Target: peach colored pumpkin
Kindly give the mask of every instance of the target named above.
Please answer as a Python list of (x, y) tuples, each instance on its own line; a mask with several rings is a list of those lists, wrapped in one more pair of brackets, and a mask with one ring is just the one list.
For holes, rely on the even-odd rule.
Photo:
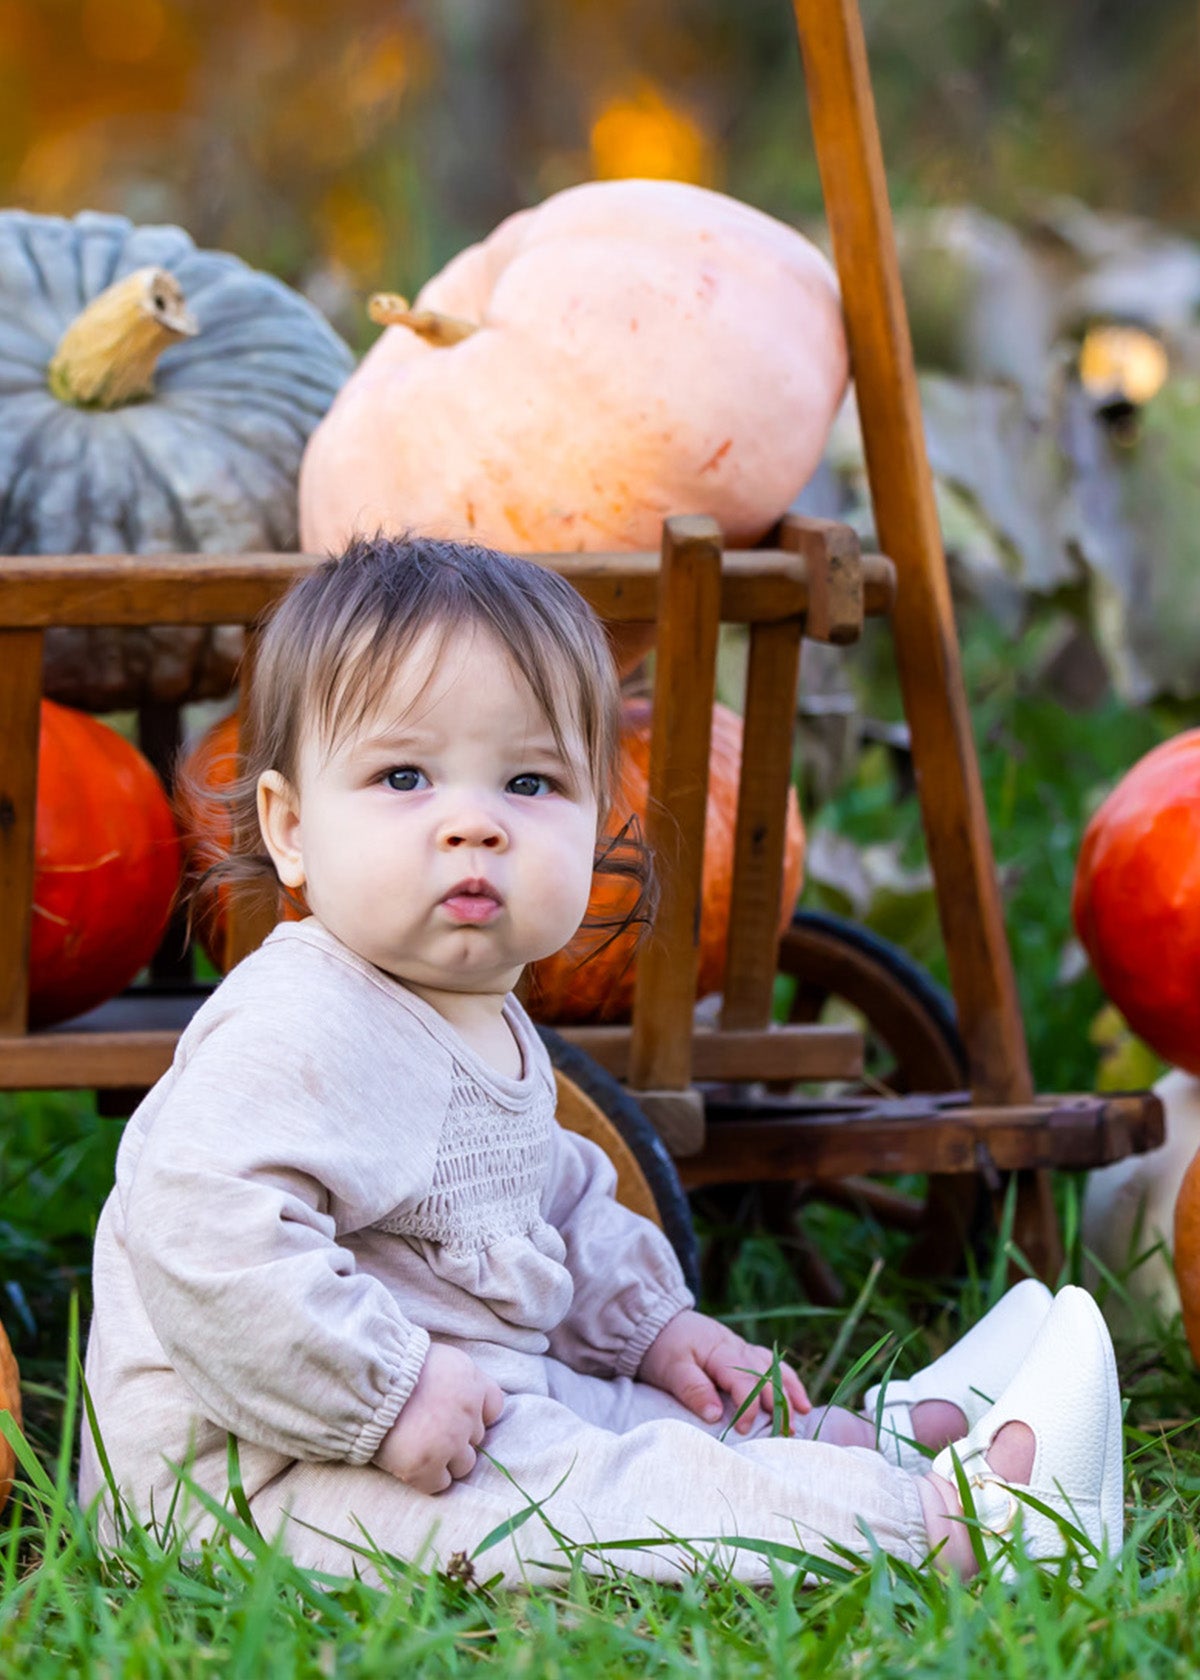
[[(723, 978), (731, 902), (733, 852), (743, 732), (741, 717), (720, 704), (713, 712), (702, 880), (697, 996), (719, 990)], [(563, 951), (530, 966), (526, 1001), (534, 1017), (545, 1022), (611, 1021), (628, 1018), (633, 1000), (636, 933), (621, 934), (606, 946), (607, 932), (585, 928)], [(648, 794), (651, 706), (645, 699), (626, 700), (623, 714), (620, 777), (612, 814), (618, 826), (631, 812), (644, 817)], [(781, 930), (790, 919), (800, 889), (804, 856), (804, 833), (794, 790), (789, 797), (780, 910)], [(632, 884), (619, 876), (596, 875), (589, 905), (589, 919), (617, 920), (629, 911), (634, 895)]]
[[(301, 541), (307, 551), (337, 550), (352, 533), (407, 529), (525, 552), (657, 549), (666, 514), (710, 514), (733, 546), (751, 544), (769, 530), (813, 473), (846, 385), (848, 360), (836, 279), (824, 255), (793, 229), (734, 199), (681, 182), (628, 180), (578, 185), (506, 220), (485, 241), (462, 252), (424, 286), (406, 320), (384, 332), (343, 388), (306, 447), (300, 478)], [(449, 342), (428, 341), (450, 317)]]

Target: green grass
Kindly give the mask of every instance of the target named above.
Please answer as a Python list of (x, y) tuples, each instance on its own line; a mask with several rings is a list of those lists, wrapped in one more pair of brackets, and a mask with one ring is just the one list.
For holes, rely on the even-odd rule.
[[(1200, 1488), (1200, 1381), (1177, 1324), (1142, 1321), (1137, 1339), (1118, 1348), (1126, 1395), (1128, 1538), (1122, 1554), (1079, 1581), (1026, 1568), (1011, 1587), (988, 1575), (965, 1586), (878, 1556), (866, 1564), (833, 1564), (820, 1580), (802, 1584), (784, 1555), (772, 1588), (749, 1588), (730, 1579), (697, 1544), (694, 1577), (678, 1588), (585, 1573), (583, 1551), (564, 1540), (561, 1583), (524, 1593), (490, 1588), (486, 1549), (474, 1559), (471, 1584), (382, 1562), (387, 1588), (306, 1575), (229, 1509), (223, 1538), (186, 1560), (171, 1537), (130, 1524), (117, 1552), (102, 1555), (72, 1493), (73, 1451), (80, 1401), (70, 1287), (87, 1283), (68, 1265), (43, 1286), (38, 1336), (59, 1344), (58, 1364), (46, 1353), (30, 1362), (44, 1373), (30, 1397), (37, 1420), (0, 1538), (0, 1672), (40, 1678), (73, 1673), (136, 1677), (319, 1675), (382, 1677), (403, 1669), (436, 1676), (470, 1673), (487, 1663), (515, 1675), (836, 1674), (1022, 1675), (1175, 1674), (1192, 1667), (1200, 1599), (1200, 1551), (1194, 1535)], [(894, 1356), (903, 1370), (934, 1356), (1002, 1290), (1011, 1256), (1001, 1241), (984, 1265), (947, 1292), (900, 1282), (898, 1238), (867, 1219), (814, 1209), (815, 1233), (846, 1278), (856, 1309), (839, 1314), (799, 1301), (784, 1247), (763, 1235), (745, 1241), (729, 1268), (717, 1308), (747, 1333), (787, 1347), (825, 1399), (851, 1398)], [(81, 1182), (103, 1161), (108, 1145), (99, 1121), (99, 1144), (81, 1111)], [(1069, 1248), (1064, 1280), (1078, 1275), (1074, 1182), (1063, 1182), (1063, 1210)], [(10, 1102), (11, 1138), (20, 1136), (22, 1101)], [(34, 1112), (26, 1135), (36, 1140), (46, 1117)], [(858, 1365), (849, 1390), (839, 1390), (838, 1375)], [(74, 1204), (88, 1224), (92, 1212), (82, 1194)], [(28, 1336), (13, 1334), (23, 1358)]]

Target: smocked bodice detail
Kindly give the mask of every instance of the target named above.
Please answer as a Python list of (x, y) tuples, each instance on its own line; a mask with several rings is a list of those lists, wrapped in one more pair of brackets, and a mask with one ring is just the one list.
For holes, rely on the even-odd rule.
[(378, 1229), (431, 1242), (457, 1254), (475, 1252), (507, 1237), (527, 1235), (542, 1225), (540, 1209), (550, 1163), (553, 1104), (549, 1088), (539, 1082), (531, 1099), (513, 1108), (499, 1104), (465, 1068), (454, 1066), (449, 1104), (437, 1152), (430, 1191), (415, 1208), (383, 1220)]

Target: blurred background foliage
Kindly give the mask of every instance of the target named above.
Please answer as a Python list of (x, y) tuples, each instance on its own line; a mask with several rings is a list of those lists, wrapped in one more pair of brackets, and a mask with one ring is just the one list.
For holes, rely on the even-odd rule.
[[(354, 303), (364, 289), (413, 289), (459, 247), (520, 205), (589, 176), (666, 175), (717, 186), (790, 220), (820, 216), (820, 195), (807, 127), (792, 12), (783, 0), (484, 0), (213, 0), (0, 0), (0, 175), (6, 202), (63, 214), (87, 206), (182, 223), (200, 243), (228, 249), (323, 297), (343, 330), (361, 342), (367, 328)], [(899, 206), (970, 202), (1003, 217), (1021, 214), (1035, 197), (1068, 192), (1098, 207), (1148, 215), (1194, 234), (1200, 226), (1200, 73), (1194, 0), (1080, 0), (1048, 7), (1036, 0), (864, 0), (863, 12), (894, 200)]]
[[(1037, 1076), (1046, 1088), (1139, 1082), (1155, 1066), (1110, 1016), (1069, 935), (1069, 887), (1082, 822), (1125, 767), (1158, 739), (1200, 717), (1200, 474), (1200, 17), (1194, 0), (904, 0), (861, 0), (990, 811)], [(305, 291), (359, 351), (374, 337), (363, 304), (373, 289), (413, 292), (455, 252), (515, 209), (583, 179), (654, 174), (726, 190), (822, 237), (822, 208), (791, 6), (772, 0), (339, 0), (0, 0), (0, 175), (5, 203), (66, 215), (86, 206), (184, 225), (199, 244), (230, 250)], [(886, 633), (876, 626), (850, 659), (807, 659), (802, 706), (805, 800), (813, 832), (808, 894), (894, 937), (944, 975)], [(854, 412), (848, 406), (805, 504), (873, 533)], [(1133, 350), (1093, 335), (1134, 327)]]

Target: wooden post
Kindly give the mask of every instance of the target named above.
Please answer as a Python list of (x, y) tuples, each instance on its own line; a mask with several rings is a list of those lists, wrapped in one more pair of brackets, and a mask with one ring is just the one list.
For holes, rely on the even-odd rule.
[(701, 903), (701, 879), (720, 606), (722, 545), (719, 527), (710, 518), (672, 518), (665, 522), (661, 564), (646, 832), (660, 875), (660, 900), (654, 931), (639, 954), (631, 1030), (629, 1083), (667, 1144), (677, 1154), (690, 1154), (703, 1146), (704, 1126), (702, 1097), (692, 1086), (692, 1041)]
[(788, 795), (791, 782), (795, 703), (800, 664), (801, 620), (786, 620), (750, 626), (741, 764), (734, 845), (734, 861), (720, 1027), (729, 1030), (758, 1030), (769, 1025), (776, 973)]
[[(1022, 1103), (1032, 1096), (1032, 1081), (986, 816), (928, 459), (861, 20), (855, 0), (793, 0), (804, 66), (816, 153), (842, 292), (878, 539), (899, 573), (894, 622), (898, 673), (911, 735), (920, 805), (955, 999), (975, 1097), (984, 1102)], [(1040, 1270), (1053, 1271), (1059, 1240), (1043, 1185), (1023, 1235)]]
[(0, 743), (4, 744), (0, 767), (0, 1036), (19, 1036), (27, 1031), (29, 960), (35, 851), (35, 833), (42, 677), (43, 635), (40, 630), (0, 629)]
[(980, 783), (922, 421), (862, 31), (855, 0), (795, 0), (818, 160), (842, 290), (878, 538), (899, 573), (894, 614), (897, 664), (918, 772), (918, 789), (959, 1016), (976, 1090), (992, 1100), (1022, 1102), (1031, 1095), (1030, 1075)]

